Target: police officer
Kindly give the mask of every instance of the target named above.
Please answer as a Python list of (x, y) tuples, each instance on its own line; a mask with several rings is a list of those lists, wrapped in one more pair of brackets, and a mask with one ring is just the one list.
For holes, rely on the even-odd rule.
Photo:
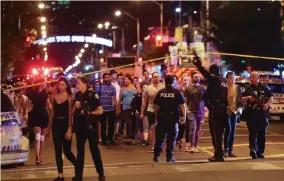
[(212, 64), (209, 68), (209, 72), (203, 67), (201, 62), (200, 57), (199, 58), (195, 52), (195, 55), (193, 63), (198, 69), (208, 82), (208, 87), (204, 95), (204, 99), (209, 110), (209, 126), (213, 145), (215, 150), (213, 158), (209, 158), (209, 161), (212, 162), (224, 161), (224, 157), (222, 147), (222, 137), (224, 133), (224, 129), (228, 123), (227, 124), (228, 118), (226, 113), (228, 104), (227, 99), (228, 90), (227, 87), (227, 80), (221, 76), (219, 68), (216, 64)]
[(265, 136), (268, 125), (268, 117), (270, 105), (273, 103), (273, 94), (270, 90), (268, 86), (261, 84), (259, 80), (259, 74), (256, 72), (252, 72), (250, 76), (250, 85), (247, 87), (242, 95), (241, 100), (243, 103), (247, 103), (246, 112), (245, 119), (246, 117), (249, 134), (249, 141), (250, 155), (253, 159), (260, 158), (265, 158), (263, 154), (265, 150)]
[(77, 159), (75, 171), (76, 177), (71, 180), (76, 181), (82, 181), (83, 172), (84, 166), (85, 143), (88, 138), (91, 153), (100, 181), (104, 181), (105, 179), (103, 166), (101, 158), (100, 151), (98, 147), (98, 135), (97, 131), (98, 121), (98, 116), (103, 114), (103, 110), (97, 95), (96, 93), (92, 91), (87, 89), (88, 84), (88, 80), (84, 77), (77, 78), (77, 87), (78, 91), (75, 96), (75, 103), (73, 108), (74, 118), (74, 123), (76, 135), (77, 143)]
[(167, 144), (166, 155), (167, 157), (166, 162), (175, 162), (175, 159), (173, 157), (173, 152), (177, 135), (178, 129), (178, 123), (179, 121), (184, 123), (186, 114), (185, 111), (185, 102), (183, 96), (179, 90), (172, 87), (173, 81), (174, 81), (174, 77), (168, 74), (165, 79), (165, 88), (160, 90), (157, 94), (154, 101), (155, 107), (155, 112), (157, 120), (156, 133), (156, 142), (154, 148), (154, 157), (153, 161), (158, 162), (159, 160), (160, 153), (162, 149), (165, 137), (167, 134)]

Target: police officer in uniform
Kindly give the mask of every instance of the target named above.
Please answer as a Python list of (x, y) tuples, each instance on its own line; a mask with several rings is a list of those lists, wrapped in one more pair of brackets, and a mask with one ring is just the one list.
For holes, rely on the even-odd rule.
[(78, 91), (75, 96), (75, 103), (73, 108), (74, 120), (74, 124), (77, 142), (77, 160), (75, 169), (76, 177), (71, 180), (76, 181), (82, 181), (83, 175), (84, 164), (85, 146), (86, 141), (88, 138), (91, 153), (94, 163), (96, 167), (96, 170), (99, 176), (98, 181), (104, 181), (105, 179), (103, 165), (101, 158), (100, 151), (98, 147), (98, 132), (97, 134), (98, 126), (98, 116), (103, 114), (103, 110), (99, 100), (99, 98), (95, 91), (88, 90), (88, 81), (85, 77), (81, 77), (77, 79), (77, 87)]
[(273, 103), (273, 94), (270, 90), (268, 86), (264, 85), (259, 82), (259, 74), (256, 72), (252, 72), (250, 76), (250, 80), (251, 84), (247, 87), (242, 95), (241, 101), (247, 104), (245, 117), (247, 121), (247, 125), (249, 132), (249, 141), (250, 155), (253, 159), (260, 158), (265, 158), (263, 154), (265, 150), (265, 135), (267, 130), (268, 124), (268, 117), (270, 105)]
[(198, 69), (208, 82), (208, 87), (204, 95), (204, 99), (209, 110), (209, 126), (213, 144), (215, 150), (213, 158), (209, 158), (209, 162), (215, 162), (224, 161), (224, 157), (222, 147), (222, 137), (224, 133), (225, 128), (228, 123), (227, 108), (228, 103), (227, 100), (228, 91), (227, 86), (227, 80), (221, 76), (219, 68), (216, 64), (212, 64), (209, 68), (209, 72), (203, 67), (200, 59), (195, 52), (195, 55), (193, 63)]
[(153, 161), (159, 162), (160, 153), (162, 149), (165, 138), (167, 134), (167, 144), (166, 155), (167, 157), (166, 162), (175, 162), (175, 159), (173, 157), (173, 152), (177, 135), (178, 129), (178, 121), (184, 123), (186, 114), (185, 111), (185, 102), (183, 96), (179, 90), (172, 87), (173, 81), (174, 81), (174, 77), (168, 74), (165, 79), (165, 88), (160, 90), (157, 94), (154, 101), (155, 107), (155, 112), (157, 120), (156, 131), (156, 142), (154, 148), (154, 157)]

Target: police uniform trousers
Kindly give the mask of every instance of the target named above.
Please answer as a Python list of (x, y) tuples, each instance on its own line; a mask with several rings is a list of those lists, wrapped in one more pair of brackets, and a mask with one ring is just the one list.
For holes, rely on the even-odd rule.
[(167, 158), (172, 158), (177, 136), (178, 130), (178, 123), (179, 117), (177, 116), (175, 116), (170, 113), (161, 113), (158, 118), (158, 123), (156, 126), (155, 135), (156, 133), (156, 140), (154, 150), (154, 155), (156, 156), (160, 156), (160, 152), (162, 151), (163, 145), (165, 138), (167, 143), (166, 154)]
[(97, 173), (100, 174), (104, 173), (103, 165), (99, 148), (98, 147), (98, 138), (97, 125), (98, 121), (94, 121), (93, 126), (95, 131), (88, 130), (87, 124), (86, 124), (85, 120), (78, 120), (76, 126), (76, 130), (77, 150), (77, 159), (75, 171), (76, 173), (76, 181), (81, 181), (82, 179), (84, 166), (85, 146), (86, 141), (88, 138), (90, 149), (90, 151), (95, 165)]
[(217, 105), (213, 108), (209, 110), (209, 126), (212, 139), (212, 143), (215, 150), (214, 154), (215, 158), (222, 158), (223, 156), (222, 142), (222, 138), (224, 133), (224, 130), (227, 124), (228, 120), (228, 116), (226, 112), (227, 111), (226, 106), (221, 105)]
[(250, 110), (250, 112), (247, 121), (247, 125), (249, 132), (249, 146), (250, 150), (253, 150), (259, 153), (263, 154), (265, 150), (265, 137), (268, 126), (268, 121), (267, 117), (261, 109), (257, 109), (255, 110)]

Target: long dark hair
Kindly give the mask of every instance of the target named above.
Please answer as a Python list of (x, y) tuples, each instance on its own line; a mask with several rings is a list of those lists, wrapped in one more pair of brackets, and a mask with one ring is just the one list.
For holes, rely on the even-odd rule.
[(59, 78), (57, 84), (57, 90), (59, 93), (58, 85), (60, 81), (62, 81), (67, 85), (66, 90), (66, 92), (70, 95), (72, 95), (71, 87), (69, 82), (66, 77), (63, 77), (63, 76)]
[(133, 82), (133, 80), (130, 74), (127, 74), (123, 77), (129, 79), (132, 84)]

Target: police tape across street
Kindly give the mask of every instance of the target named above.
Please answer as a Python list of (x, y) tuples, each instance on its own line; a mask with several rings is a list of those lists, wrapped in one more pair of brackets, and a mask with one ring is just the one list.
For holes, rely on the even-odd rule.
[[(223, 55), (230, 56), (243, 57), (259, 59), (276, 60), (284, 61), (284, 58), (274, 57), (270, 57), (258, 56), (241, 54), (237, 54), (218, 52), (207, 52), (209, 51), (205, 52), (208, 54), (217, 55)], [(95, 71), (78, 75), (76, 76), (84, 76), (91, 75), (102, 72), (107, 71), (113, 70), (121, 68), (129, 67), (135, 65), (135, 63), (131, 63), (133, 64), (122, 65), (124, 66), (119, 66), (112, 68), (107, 68), (103, 70)], [(19, 87), (15, 88), (7, 89), (4, 91), (11, 91), (23, 89), (32, 87), (45, 84), (48, 83), (54, 83), (58, 81), (56, 80), (50, 80), (52, 81), (48, 81), (41, 83), (33, 84)], [(153, 62), (164, 59), (174, 57), (172, 56), (165, 56), (167, 57), (162, 57), (143, 61), (143, 63), (148, 63)], [(179, 57), (190, 57), (194, 54), (183, 54), (181, 55), (176, 55)]]

